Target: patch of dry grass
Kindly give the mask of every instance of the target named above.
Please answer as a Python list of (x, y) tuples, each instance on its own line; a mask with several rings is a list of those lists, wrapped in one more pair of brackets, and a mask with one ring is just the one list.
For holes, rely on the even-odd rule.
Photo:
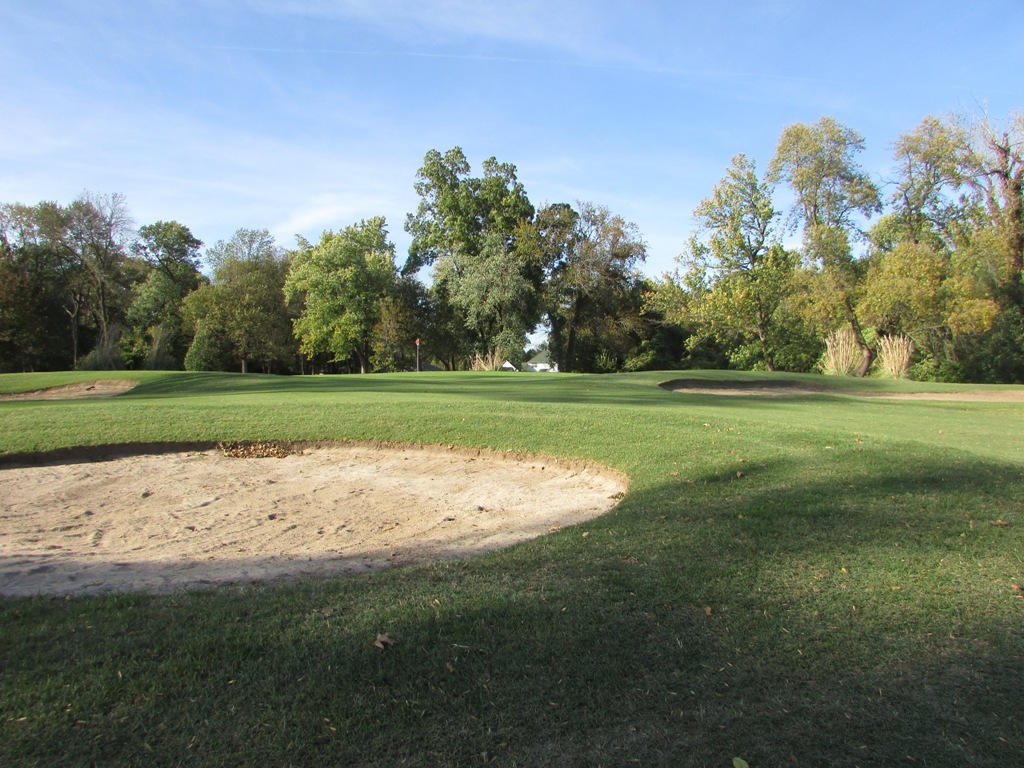
[(887, 377), (897, 379), (908, 378), (914, 350), (914, 343), (909, 337), (901, 334), (893, 336), (879, 337), (877, 348), (877, 358), (876, 362), (879, 368)]
[(863, 360), (863, 351), (857, 342), (856, 337), (851, 329), (842, 329), (828, 334), (825, 339), (826, 349), (818, 365), (824, 374), (836, 376), (852, 376), (859, 370)]

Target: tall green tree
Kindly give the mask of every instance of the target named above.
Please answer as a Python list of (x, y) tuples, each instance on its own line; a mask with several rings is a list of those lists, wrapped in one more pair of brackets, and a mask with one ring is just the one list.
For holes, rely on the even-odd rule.
[(17, 204), (0, 205), (0, 372), (10, 372), (65, 369), (73, 365), (72, 351), (67, 342), (66, 322), (63, 308), (64, 292), (62, 257), (52, 245), (41, 239), (33, 207)]
[(864, 148), (864, 140), (859, 134), (830, 117), (823, 117), (813, 124), (797, 123), (784, 128), (768, 170), (768, 182), (787, 182), (795, 197), (793, 221), (802, 226), (804, 255), (818, 271), (819, 278), (810, 283), (814, 291), (812, 306), (817, 309), (818, 321), (824, 324), (845, 323), (852, 329), (862, 350), (863, 361), (859, 373), (863, 376), (871, 365), (872, 353), (856, 310), (859, 289), (866, 265), (857, 257), (852, 243), (862, 234), (862, 222), (881, 210), (880, 194), (877, 187), (859, 165), (856, 158)]
[(134, 254), (148, 263), (152, 268), (165, 274), (168, 279), (180, 286), (180, 292), (186, 293), (197, 287), (197, 275), (201, 262), (201, 248), (203, 244), (185, 225), (175, 221), (159, 222), (141, 227), (138, 232), (138, 238), (133, 247)]
[(141, 227), (132, 252), (149, 266), (147, 278), (133, 287), (133, 299), (126, 315), (130, 330), (129, 338), (121, 345), (138, 366), (149, 368), (180, 368), (192, 338), (182, 318), (182, 304), (185, 297), (206, 280), (199, 271), (201, 241), (185, 226), (177, 222), (159, 222)]
[(604, 371), (617, 369), (633, 354), (643, 335), (642, 308), (643, 282), (637, 266), (646, 259), (646, 246), (636, 226), (602, 206), (580, 201), (578, 212), (565, 204), (550, 205), (539, 213), (535, 227), (537, 234), (533, 247), (534, 261), (546, 265), (548, 275), (545, 296), (546, 316), (550, 330), (549, 343), (550, 353), (562, 371)]
[(371, 362), (375, 370), (386, 371), (413, 370), (417, 361), (417, 347), (422, 345), (422, 325), (420, 311), (425, 298), (423, 286), (417, 281), (409, 279), (399, 279), (392, 294), (381, 299), (379, 318), (371, 331)]
[(52, 266), (56, 283), (59, 287), (61, 310), (67, 322), (71, 363), (71, 367), (77, 367), (82, 346), (83, 325), (87, 316), (90, 298), (89, 282), (78, 254), (67, 243), (64, 207), (53, 201), (43, 201), (30, 209), (27, 218), (31, 223), (22, 228), (22, 232), (29, 237), (36, 246), (46, 248), (53, 255)]
[(125, 262), (135, 235), (131, 218), (123, 195), (85, 193), (60, 212), (61, 224), (63, 228), (59, 241), (69, 260), (76, 264), (84, 276), (90, 312), (98, 333), (97, 347), (103, 348), (113, 344), (114, 325), (121, 320), (130, 300), (130, 287), (125, 280)]
[(451, 302), (448, 283), (435, 281), (427, 290), (418, 315), (421, 341), (421, 354), (425, 354), (427, 358), (447, 370), (458, 370), (466, 366), (473, 354), (474, 346), (465, 319), (465, 314)]
[(219, 241), (206, 252), (206, 259), (213, 272), (212, 282), (193, 291), (185, 300), (184, 311), (194, 336), (186, 361), (186, 367), (191, 370), (222, 369), (227, 356), (244, 372), (248, 372), (250, 363), (256, 363), (265, 373), (289, 369), (296, 351), (284, 294), (284, 285), (288, 264), (284, 253), (267, 230), (239, 229), (229, 241)]
[(780, 332), (779, 308), (792, 288), (792, 277), (798, 261), (782, 245), (777, 223), (781, 215), (772, 202), (773, 185), (758, 178), (754, 161), (741, 154), (735, 157), (726, 175), (693, 212), (700, 230), (690, 240), (689, 258), (705, 289), (694, 296), (689, 308), (692, 319), (700, 330), (731, 346), (745, 347), (756, 339), (759, 363), (769, 370), (775, 370), (777, 352), (787, 336)]
[(300, 351), (309, 356), (328, 351), (336, 361), (356, 356), (362, 373), (369, 371), (373, 349), (373, 330), (380, 323), (385, 300), (396, 296), (397, 274), (394, 246), (388, 241), (385, 218), (376, 217), (348, 227), (341, 232), (325, 231), (316, 247), (303, 242), (293, 259), (285, 285), (285, 294), (289, 299), (300, 298), (302, 309), (294, 324), (294, 332), (300, 343)]
[(520, 362), (528, 335), (539, 321), (542, 273), (527, 251), (521, 248), (519, 238), (508, 238), (497, 232), (491, 232), (483, 241), (480, 252), (474, 255), (465, 254), (457, 260), (442, 259), (435, 268), (434, 282), (446, 285), (450, 303), (459, 312), (476, 352), (484, 356), (499, 354), (515, 363)]
[(8, 206), (9, 232), (18, 248), (35, 248), (37, 258), (45, 250), (51, 279), (61, 297), (61, 309), (68, 323), (72, 366), (79, 366), (83, 335), (95, 337), (96, 347), (93, 356), (107, 359), (107, 364), (116, 364), (116, 342), (130, 297), (131, 283), (136, 275), (126, 260), (134, 233), (123, 196), (85, 193), (67, 206), (48, 201), (32, 206)]
[(478, 353), (489, 356), (500, 350), (512, 358), (521, 356), (527, 333), (535, 327), (540, 318), (540, 293), (544, 277), (543, 269), (530, 249), (521, 247), (520, 240), (535, 211), (517, 177), (515, 166), (490, 158), (483, 163), (483, 176), (470, 177), (471, 167), (458, 146), (443, 155), (435, 150), (428, 152), (417, 175), (416, 190), (421, 199), (416, 213), (408, 215), (405, 228), (413, 237), (403, 274), (412, 274), (426, 266), (434, 266), (433, 281), (439, 296), (461, 315), (471, 347)]
[(493, 156), (483, 162), (483, 177), (470, 177), (471, 168), (461, 148), (455, 147), (442, 154), (436, 150), (429, 150), (418, 173), (414, 188), (420, 198), (416, 213), (407, 215), (405, 229), (413, 238), (403, 273), (413, 273), (442, 259), (457, 263), (464, 256), (474, 257), (480, 254), (488, 237), (496, 234), (510, 239), (520, 222), (532, 219), (534, 211), (522, 184), (517, 180), (515, 165), (498, 162)]

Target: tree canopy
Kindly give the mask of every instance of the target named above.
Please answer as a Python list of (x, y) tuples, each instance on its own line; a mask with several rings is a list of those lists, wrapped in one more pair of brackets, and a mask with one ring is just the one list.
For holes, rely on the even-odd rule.
[(300, 351), (308, 356), (329, 352), (335, 361), (356, 355), (362, 373), (369, 369), (372, 352), (372, 334), (384, 315), (386, 299), (397, 297), (397, 275), (394, 247), (388, 240), (384, 217), (377, 217), (348, 227), (341, 232), (325, 231), (316, 247), (304, 242), (293, 257), (285, 284), (285, 295), (290, 300), (299, 298), (302, 308), (294, 323), (294, 332), (300, 343)]
[[(889, 178), (876, 178), (861, 166), (864, 136), (830, 116), (784, 127), (763, 174), (753, 158), (739, 152), (693, 212), (693, 223), (674, 272), (650, 280), (640, 272), (648, 250), (639, 228), (600, 203), (584, 201), (533, 204), (513, 164), (489, 156), (476, 172), (461, 148), (428, 151), (412, 182), (419, 202), (403, 223), (412, 240), (401, 266), (381, 215), (323, 232), (315, 243), (299, 237), (293, 250), (281, 248), (267, 229), (243, 229), (207, 248), (183, 223), (164, 219), (136, 228), (123, 195), (84, 193), (70, 202), (0, 203), (0, 371), (124, 367), (283, 372), (405, 370), (420, 362), (452, 369), (523, 362), (538, 333), (560, 370), (584, 372), (719, 366), (781, 370), (879, 371), (942, 380), (1024, 382), (1024, 116), (997, 120), (983, 116), (928, 116), (892, 142)], [(834, 365), (838, 338), (852, 339), (851, 360)], [(889, 364), (896, 349), (905, 351), (903, 369)]]

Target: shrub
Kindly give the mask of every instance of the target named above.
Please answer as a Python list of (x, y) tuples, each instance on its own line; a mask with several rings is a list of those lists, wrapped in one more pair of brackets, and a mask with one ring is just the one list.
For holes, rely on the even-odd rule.
[(224, 336), (215, 329), (201, 326), (194, 338), (185, 357), (185, 367), (187, 371), (223, 371), (230, 370), (233, 363), (230, 344)]
[(79, 360), (76, 366), (78, 370), (96, 371), (103, 370), (122, 370), (126, 367), (119, 348), (120, 332), (113, 328), (105, 337), (100, 339), (96, 347), (85, 356)]

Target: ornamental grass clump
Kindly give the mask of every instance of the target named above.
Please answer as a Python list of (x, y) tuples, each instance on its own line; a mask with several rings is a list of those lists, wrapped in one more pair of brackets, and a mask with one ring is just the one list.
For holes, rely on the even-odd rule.
[(843, 329), (831, 333), (825, 338), (826, 350), (819, 362), (819, 366), (823, 374), (837, 376), (850, 376), (855, 374), (862, 364), (863, 354), (855, 335), (851, 329)]
[(887, 377), (897, 379), (908, 378), (914, 350), (913, 340), (902, 334), (893, 336), (882, 337), (878, 339), (877, 354), (877, 364), (881, 372)]
[(487, 371), (496, 371), (501, 370), (505, 360), (505, 355), (503, 350), (499, 348), (485, 354), (477, 353), (471, 365), (471, 370), (476, 372)]

